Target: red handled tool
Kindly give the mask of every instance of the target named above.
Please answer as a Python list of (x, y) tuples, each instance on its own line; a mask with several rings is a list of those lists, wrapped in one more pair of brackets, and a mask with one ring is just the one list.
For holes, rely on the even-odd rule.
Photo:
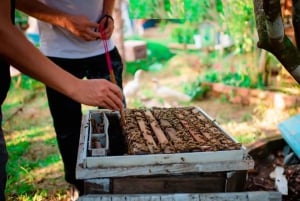
[[(105, 52), (107, 64), (110, 76), (110, 78), (111, 82), (117, 85), (117, 84), (114, 73), (111, 60), (108, 48), (107, 40), (105, 38), (104, 40), (104, 36), (102, 26), (101, 28), (99, 23), (99, 29), (100, 35), (104, 45)], [(124, 127), (126, 123), (125, 118), (124, 112), (122, 109), (120, 112), (121, 117), (121, 121), (123, 125)]]

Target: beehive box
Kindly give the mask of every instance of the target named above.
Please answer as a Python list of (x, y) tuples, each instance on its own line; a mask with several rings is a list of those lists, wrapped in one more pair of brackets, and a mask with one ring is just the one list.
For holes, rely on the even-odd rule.
[(145, 59), (147, 56), (147, 46), (146, 42), (142, 41), (134, 40), (128, 40), (124, 42), (125, 54), (125, 60), (130, 62), (135, 61), (141, 59)]
[[(76, 173), (77, 178), (85, 180), (86, 193), (112, 193), (116, 194), (153, 193), (173, 193), (178, 192), (187, 193), (238, 191), (243, 190), (247, 172), (254, 167), (254, 162), (247, 154), (244, 148), (229, 135), (211, 118), (200, 108), (191, 107), (181, 108), (160, 108), (126, 109), (125, 114), (126, 126), (120, 126), (120, 113), (99, 110), (93, 111), (83, 117)], [(109, 126), (107, 130), (108, 135), (109, 147), (105, 155), (94, 156), (89, 154), (88, 143), (91, 136), (90, 127), (91, 123), (90, 114), (103, 113), (107, 116)]]

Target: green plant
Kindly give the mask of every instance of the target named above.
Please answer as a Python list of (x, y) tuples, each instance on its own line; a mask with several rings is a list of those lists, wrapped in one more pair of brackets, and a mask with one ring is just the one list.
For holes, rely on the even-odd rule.
[(184, 85), (183, 91), (188, 95), (194, 100), (203, 98), (209, 90), (209, 88), (205, 86), (202, 86), (202, 80), (199, 76), (195, 81)]
[[(221, 72), (213, 70), (205, 72), (203, 75), (198, 76), (194, 81), (189, 83), (184, 86), (184, 89), (185, 93), (192, 97), (194, 99), (200, 99), (204, 97), (205, 95), (209, 90), (209, 89), (206, 85), (202, 85), (203, 82), (224, 83), (223, 84), (231, 86), (239, 87), (252, 88), (264, 88), (264, 83), (261, 74), (257, 74), (254, 80), (249, 74), (245, 73), (235, 72)], [(222, 100), (227, 101), (228, 97), (224, 96), (225, 97), (221, 97)]]
[(141, 69), (148, 71), (157, 71), (161, 70), (162, 67), (163, 69), (163, 64), (175, 54), (171, 52), (168, 47), (159, 43), (152, 41), (150, 41), (146, 40), (147, 44), (147, 58), (131, 62), (126, 62), (126, 72), (130, 74), (134, 74), (136, 70)]
[(251, 52), (255, 51), (256, 46), (255, 45), (256, 40), (255, 35), (255, 19), (253, 9), (253, 5), (252, 0), (246, 0), (242, 1), (238, 0), (227, 0), (226, 4), (227, 5), (223, 7), (224, 11), (224, 23), (226, 27), (226, 32), (233, 38), (234, 42), (235, 50), (240, 53)]
[(212, 71), (206, 72), (201, 79), (206, 82), (218, 82), (222, 83), (226, 85), (239, 87), (252, 88), (264, 88), (264, 83), (261, 74), (257, 74), (255, 78), (247, 73), (237, 72), (222, 72), (216, 71)]
[(173, 1), (167, 0), (130, 0), (130, 10), (129, 8), (131, 18), (142, 19), (177, 19), (184, 18), (184, 0), (171, 0)]
[(220, 82), (224, 83), (226, 85), (239, 87), (254, 88), (264, 88), (264, 83), (261, 74), (257, 74), (258, 78), (254, 80), (249, 74), (245, 74), (237, 72), (233, 72), (231, 73), (224, 73), (221, 75)]
[(171, 38), (175, 41), (179, 43), (186, 44), (190, 44), (194, 43), (194, 41), (193, 37), (197, 30), (194, 28), (190, 26), (183, 25), (179, 25), (171, 31)]
[(15, 24), (18, 26), (25, 28), (28, 26), (28, 15), (18, 10), (15, 10)]
[(257, 139), (256, 135), (255, 135), (252, 133), (244, 133), (241, 135), (236, 136), (236, 140), (241, 143), (244, 144), (248, 144), (252, 143)]

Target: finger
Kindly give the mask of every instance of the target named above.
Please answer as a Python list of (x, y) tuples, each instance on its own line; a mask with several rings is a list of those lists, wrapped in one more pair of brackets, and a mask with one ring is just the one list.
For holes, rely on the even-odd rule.
[(94, 39), (98, 37), (100, 37), (100, 33), (97, 31), (98, 30), (92, 27), (89, 27), (89, 28), (85, 30), (85, 34), (89, 36), (90, 38), (94, 38)]
[(89, 28), (93, 29), (97, 29), (99, 25), (99, 24), (92, 22), (88, 24)]
[(88, 34), (84, 34), (83, 37), (84, 40), (89, 41), (93, 41), (97, 39), (97, 37), (99, 38), (99, 36), (93, 36), (94, 35)]
[(111, 89), (112, 92), (120, 99), (124, 98), (123, 97), (122, 93), (119, 87), (120, 86), (115, 85), (117, 84), (112, 84)]
[(91, 31), (88, 33), (86, 34), (88, 34), (90, 38), (95, 39), (102, 37), (101, 36), (101, 34), (99, 32)]
[(119, 89), (117, 93), (116, 93), (113, 91), (112, 90), (108, 97), (117, 105), (118, 109), (122, 109), (123, 107), (123, 103), (122, 101), (123, 97), (122, 93), (118, 93), (121, 91)]
[(121, 100), (117, 98), (117, 96), (112, 93), (109, 94), (111, 95), (109, 95), (104, 99), (104, 103), (111, 109), (116, 110), (121, 110), (123, 106), (122, 102)]

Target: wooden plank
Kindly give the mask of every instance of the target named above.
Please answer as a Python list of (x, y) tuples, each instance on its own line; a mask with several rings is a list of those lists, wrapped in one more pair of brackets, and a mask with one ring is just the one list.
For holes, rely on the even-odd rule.
[(242, 191), (246, 188), (245, 187), (247, 176), (247, 171), (231, 171), (233, 172), (228, 172), (226, 173), (227, 177), (225, 189), (226, 189), (226, 192), (237, 192)]
[(122, 178), (100, 179), (102, 178), (84, 180), (85, 188), (85, 194), (101, 194), (105, 193), (124, 194), (135, 194), (141, 193), (145, 194), (154, 193), (173, 193), (177, 192), (184, 193), (198, 193), (221, 192), (239, 192), (244, 190), (245, 183), (247, 171), (238, 171), (234, 172), (209, 173), (201, 174), (179, 175), (146, 177), (142, 176), (138, 177), (126, 177)]
[(78, 151), (77, 161), (76, 170), (77, 168), (77, 167), (81, 169), (82, 168), (86, 168), (86, 161), (85, 161), (87, 154), (88, 134), (88, 130), (89, 126), (88, 117), (87, 115), (83, 115), (81, 125), (81, 135), (80, 135)]
[(144, 122), (141, 120), (137, 120), (139, 126), (143, 136), (146, 141), (146, 143), (151, 153), (152, 153), (156, 152), (153, 150), (159, 150), (159, 149), (153, 138), (147, 131), (146, 127), (145, 122)]
[(226, 174), (221, 174), (217, 175), (188, 175), (168, 176), (146, 177), (139, 177), (117, 178), (112, 178), (112, 191), (109, 193), (120, 194), (136, 194), (141, 193), (145, 194), (162, 193), (192, 193), (225, 192)]
[(84, 193), (87, 194), (101, 194), (105, 193), (106, 194), (111, 192), (111, 179), (105, 178), (98, 178), (96, 179), (90, 179), (84, 180)]
[(146, 118), (148, 118), (153, 131), (154, 131), (155, 134), (158, 139), (158, 140), (161, 145), (162, 146), (166, 145), (168, 142), (168, 140), (164, 134), (164, 133), (158, 125), (160, 124), (156, 121), (156, 120), (152, 114), (148, 109), (147, 111), (145, 111)]
[(218, 172), (229, 171), (248, 170), (254, 168), (254, 162), (251, 158), (247, 158), (240, 161), (232, 161), (214, 162), (194, 163), (178, 164), (156, 165), (143, 166), (127, 167), (101, 168), (102, 169), (96, 168), (84, 168), (80, 165), (77, 166), (76, 175), (77, 179), (85, 179), (107, 177), (115, 177), (138, 176), (164, 175), (180, 174), (184, 173), (186, 174), (190, 173), (209, 172)]
[(243, 159), (244, 151), (242, 150), (233, 150), (229, 151), (207, 152), (180, 153), (172, 154), (158, 154), (136, 155), (109, 156), (101, 157), (86, 157), (86, 167), (89, 168), (100, 168), (98, 169), (105, 168), (123, 167), (140, 166), (145, 166), (158, 164), (162, 165), (175, 164), (202, 163), (209, 162), (220, 162), (228, 160), (229, 161), (239, 161)]
[(252, 192), (245, 192), (223, 193), (214, 193), (184, 194), (180, 193), (170, 194), (134, 194), (122, 195), (118, 194), (96, 195), (87, 195), (79, 197), (78, 201), (107, 201), (102, 198), (110, 198), (107, 200), (114, 201), (159, 201), (165, 200), (174, 201), (281, 201), (283, 196), (278, 192), (265, 192), (256, 191)]

